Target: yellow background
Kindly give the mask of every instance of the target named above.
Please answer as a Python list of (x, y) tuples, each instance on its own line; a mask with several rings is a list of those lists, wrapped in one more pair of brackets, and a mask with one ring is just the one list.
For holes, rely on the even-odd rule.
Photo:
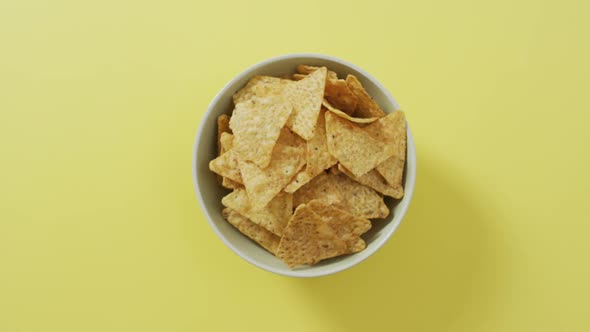
[[(0, 6), (0, 331), (498, 331), (589, 331), (590, 266), (589, 169), (590, 22), (588, 1), (466, 1), (221, 1), (5, 1)], [(191, 153), (195, 132), (209, 102), (228, 80), (255, 62), (290, 52), (319, 52), (347, 59), (376, 76), (401, 103), (415, 136), (419, 164), (416, 193), (408, 214), (397, 233), (377, 254), (353, 269), (325, 278), (305, 280), (272, 275), (246, 263), (222, 244), (206, 222), (194, 194), (191, 173)]]

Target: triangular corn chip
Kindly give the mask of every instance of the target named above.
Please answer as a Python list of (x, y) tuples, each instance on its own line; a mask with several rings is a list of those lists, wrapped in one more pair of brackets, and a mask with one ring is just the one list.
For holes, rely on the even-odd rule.
[(385, 204), (382, 197), (372, 189), (351, 179), (344, 174), (322, 173), (311, 180), (311, 181), (294, 192), (293, 197), (293, 203), (295, 207), (309, 202), (313, 200), (318, 200), (327, 204), (332, 204), (356, 216), (369, 219), (372, 218), (384, 218), (389, 214), (389, 210)]
[(347, 212), (330, 205), (317, 201), (313, 201), (298, 207), (286, 228), (279, 244), (276, 255), (280, 258), (290, 267), (306, 264), (313, 265), (324, 259), (360, 251), (365, 248), (365, 242), (359, 237), (371, 228), (370, 220), (353, 216)]
[(254, 223), (234, 210), (225, 207), (222, 212), (223, 217), (232, 225), (245, 235), (256, 242), (271, 253), (275, 254), (281, 238), (264, 228)]
[[(227, 132), (222, 132), (219, 141), (221, 148), (221, 152), (222, 154), (232, 149), (234, 136)], [(220, 176), (221, 178), (221, 183), (223, 187), (230, 189), (234, 189), (243, 186), (239, 183), (231, 180), (229, 178)], [(229, 129), (229, 125), (227, 128)]]
[(229, 126), (230, 117), (226, 114), (222, 114), (217, 118), (218, 148), (218, 156), (222, 154), (221, 137), (223, 133), (231, 133), (231, 130)]
[(308, 75), (302, 74), (300, 74), (296, 73), (292, 75), (292, 79), (296, 81), (298, 81), (303, 79)]
[(347, 75), (346, 82), (351, 91), (358, 97), (358, 103), (356, 111), (353, 114), (358, 117), (370, 118), (371, 117), (382, 117), (386, 115), (372, 98), (366, 91), (358, 79), (353, 75)]
[(295, 191), (319, 174), (337, 163), (337, 159), (328, 152), (327, 141), (325, 128), (324, 109), (322, 109), (318, 118), (316, 129), (313, 137), (307, 141), (307, 148), (306, 159), (307, 161), (306, 168), (297, 174), (295, 178), (286, 186), (284, 190), (291, 193)]
[(254, 210), (258, 210), (264, 208), (292, 179), (301, 169), (305, 163), (305, 144), (301, 139), (291, 133), (288, 129), (284, 128), (273, 150), (270, 164), (265, 168), (261, 168), (250, 162), (239, 160), (239, 167), (242, 179)]
[(263, 168), (267, 166), (270, 162), (272, 151), (275, 144), (284, 125), (291, 114), (292, 110), (291, 104), (281, 95), (270, 95), (265, 97), (256, 97), (246, 101), (237, 104), (230, 120), (230, 127), (235, 137), (234, 149), (241, 161), (251, 161), (259, 167)]
[(232, 149), (234, 140), (234, 135), (228, 132), (223, 132), (220, 137), (219, 142), (221, 146), (222, 153), (224, 153)]
[(233, 95), (234, 106), (244, 101), (250, 100), (256, 96), (267, 96), (273, 94), (281, 94), (284, 88), (289, 85), (296, 83), (291, 80), (267, 76), (255, 76), (241, 89)]
[(336, 115), (337, 115), (342, 118), (352, 122), (357, 123), (365, 124), (374, 122), (379, 119), (379, 117), (363, 118), (359, 118), (353, 117), (342, 111), (338, 109), (329, 102), (328, 100), (324, 99), (322, 104), (325, 107), (330, 111)]
[(404, 112), (398, 110), (363, 128), (365, 130), (375, 138), (383, 141), (394, 148), (394, 154), (375, 168), (384, 178), (387, 182), (396, 192), (395, 198), (401, 198), (404, 193), (402, 181), (406, 155), (406, 122)]
[[(229, 127), (229, 121), (230, 117), (226, 114), (223, 114), (217, 117), (217, 155), (218, 157), (227, 151), (223, 149), (221, 140), (222, 134), (231, 132), (231, 129)], [(224, 182), (226, 182), (225, 178), (217, 174), (217, 179), (225, 188)]]
[(356, 177), (346, 169), (340, 164), (338, 166), (339, 171), (340, 171), (348, 176), (352, 179), (381, 193), (384, 195), (389, 196), (396, 198), (400, 198), (403, 194), (403, 188), (401, 193), (398, 191), (400, 190), (389, 185), (385, 179), (381, 176), (377, 170), (372, 170), (365, 174), (360, 177)]
[(313, 175), (312, 177), (306, 170), (305, 168), (298, 173), (296, 175), (291, 181), (290, 183), (285, 186), (284, 191), (288, 193), (293, 193), (301, 187), (313, 179)]
[(328, 148), (331, 154), (337, 158), (339, 162), (349, 170), (357, 177), (362, 176), (393, 155), (394, 151), (393, 147), (377, 140), (367, 133), (367, 132), (348, 121), (327, 111), (325, 115), (326, 123), (326, 129)]
[(284, 192), (277, 195), (261, 210), (254, 210), (249, 199), (247, 194), (244, 189), (239, 188), (222, 198), (222, 204), (227, 207), (235, 211), (249, 219), (254, 223), (277, 235), (282, 235), (283, 230), (291, 216), (293, 210), (292, 199), (292, 195)]
[(294, 82), (285, 88), (284, 93), (293, 106), (293, 112), (286, 125), (294, 132), (307, 141), (313, 136), (317, 120), (323, 99), (326, 79), (326, 68), (322, 67), (315, 71), (302, 80)]
[(214, 172), (218, 174), (235, 182), (242, 184), (243, 180), (240, 171), (239, 165), (239, 161), (237, 155), (233, 149), (231, 149), (220, 156), (213, 160), (209, 164), (209, 169)]
[[(306, 65), (301, 64), (296, 67), (297, 72), (301, 75), (308, 75), (312, 73), (321, 68), (321, 67)], [(338, 78), (336, 73), (328, 69), (327, 74), (327, 78), (337, 80)]]
[(348, 115), (353, 114), (356, 109), (358, 105), (358, 97), (352, 91), (349, 87), (345, 80), (339, 79), (328, 79), (326, 83), (325, 94), (325, 98), (336, 108), (340, 110), (344, 113)]

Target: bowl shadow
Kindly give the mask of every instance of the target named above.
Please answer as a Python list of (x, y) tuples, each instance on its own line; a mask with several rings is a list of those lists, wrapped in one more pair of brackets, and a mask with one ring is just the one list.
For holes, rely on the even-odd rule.
[(492, 245), (503, 241), (492, 241), (490, 229), (493, 220), (484, 208), (477, 206), (475, 196), (479, 193), (462, 178), (452, 178), (440, 171), (445, 169), (438, 160), (419, 158), (415, 193), (406, 217), (388, 243), (364, 262), (348, 270), (329, 276), (306, 280), (292, 279), (292, 286), (326, 321), (327, 325), (337, 331), (382, 330), (405, 330), (430, 331), (454, 330), (460, 324), (483, 324), (497, 302), (495, 292), (498, 283), (489, 276), (501, 272), (501, 260)]

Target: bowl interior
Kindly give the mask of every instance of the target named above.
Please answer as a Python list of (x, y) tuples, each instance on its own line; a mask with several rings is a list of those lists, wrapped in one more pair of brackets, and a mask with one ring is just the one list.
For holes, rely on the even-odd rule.
[(361, 82), (368, 92), (386, 113), (394, 112), (399, 106), (387, 90), (360, 68), (339, 59), (321, 55), (302, 54), (277, 57), (255, 65), (243, 72), (227, 84), (212, 101), (201, 123), (194, 147), (193, 174), (196, 190), (204, 213), (218, 236), (237, 254), (258, 267), (280, 274), (292, 276), (307, 277), (329, 274), (351, 267), (369, 256), (385, 243), (398, 226), (406, 211), (413, 192), (415, 180), (415, 150), (411, 133), (408, 126), (407, 159), (404, 179), (405, 185), (405, 195), (400, 201), (387, 197), (385, 201), (391, 211), (387, 218), (373, 221), (373, 228), (363, 236), (368, 248), (359, 253), (334, 258), (323, 261), (314, 266), (305, 266), (290, 270), (284, 263), (243, 235), (222, 218), (221, 212), (223, 208), (221, 204), (222, 197), (228, 194), (229, 190), (225, 189), (217, 182), (216, 175), (209, 170), (208, 163), (217, 156), (217, 137), (216, 118), (223, 113), (230, 114), (233, 108), (232, 95), (246, 84), (249, 79), (256, 75), (281, 76), (294, 73), (295, 67), (299, 64), (306, 64), (318, 66), (326, 66), (337, 73), (341, 78), (353, 73)]

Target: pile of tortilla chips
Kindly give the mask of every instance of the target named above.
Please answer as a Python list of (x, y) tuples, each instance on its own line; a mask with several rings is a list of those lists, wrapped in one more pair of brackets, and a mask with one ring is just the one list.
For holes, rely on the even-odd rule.
[(235, 107), (231, 115), (221, 115), (218, 119), (218, 157), (210, 162), (209, 168), (218, 175), (222, 186), (232, 190), (222, 201), (224, 218), (241, 232), (281, 259), (290, 267), (306, 264), (312, 265), (324, 259), (361, 251), (367, 246), (361, 236), (371, 228), (371, 218), (385, 218), (390, 212), (383, 199), (384, 195), (399, 199), (404, 195), (402, 183), (406, 152), (406, 123), (403, 111), (385, 114), (353, 74), (341, 80), (336, 73), (324, 67), (299, 65), (293, 75), (288, 78), (255, 76), (233, 96)]

